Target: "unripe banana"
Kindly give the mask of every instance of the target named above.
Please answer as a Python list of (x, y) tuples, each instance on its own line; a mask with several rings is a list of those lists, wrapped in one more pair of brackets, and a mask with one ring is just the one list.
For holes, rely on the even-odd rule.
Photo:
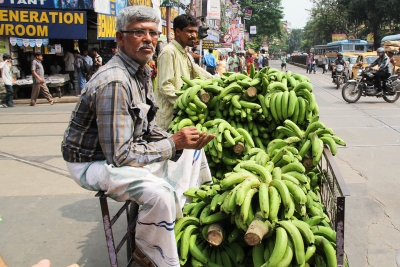
[(269, 210), (268, 219), (272, 222), (274, 222), (278, 220), (277, 215), (278, 217), (278, 212), (280, 207), (281, 201), (281, 197), (278, 191), (275, 187), (271, 186), (268, 188), (269, 200)]
[(275, 246), (269, 258), (269, 259), (265, 265), (266, 266), (268, 267), (277, 266), (282, 259), (283, 259), (286, 249), (288, 246), (288, 234), (286, 230), (282, 227), (277, 227), (276, 230)]
[(279, 221), (278, 224), (282, 226), (287, 232), (290, 237), (294, 247), (295, 251), (295, 255), (297, 263), (300, 266), (305, 263), (305, 253), (303, 239), (301, 235), (301, 234), (297, 228), (292, 222), (288, 221)]

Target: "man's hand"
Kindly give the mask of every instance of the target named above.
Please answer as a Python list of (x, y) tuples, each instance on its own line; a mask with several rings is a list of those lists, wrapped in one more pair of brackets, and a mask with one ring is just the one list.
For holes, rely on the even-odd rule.
[(173, 135), (172, 134), (171, 138), (175, 144), (175, 148), (176, 150), (187, 149), (195, 149), (197, 150), (202, 148), (212, 140), (215, 136), (215, 134), (206, 135), (206, 133), (199, 133), (196, 127), (192, 126), (188, 127), (186, 127), (182, 129)]

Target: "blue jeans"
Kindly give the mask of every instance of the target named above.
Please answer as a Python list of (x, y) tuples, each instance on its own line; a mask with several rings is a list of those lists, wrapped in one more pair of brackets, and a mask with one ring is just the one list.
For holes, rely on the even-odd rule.
[(6, 90), (6, 94), (4, 98), (3, 98), (1, 103), (4, 104), (5, 104), (10, 107), (12, 107), (14, 105), (13, 102), (13, 94), (14, 94), (13, 90), (12, 85), (5, 85)]
[(80, 93), (81, 93), (86, 84), (86, 79), (83, 73), (79, 71), (78, 72), (78, 80), (80, 89)]

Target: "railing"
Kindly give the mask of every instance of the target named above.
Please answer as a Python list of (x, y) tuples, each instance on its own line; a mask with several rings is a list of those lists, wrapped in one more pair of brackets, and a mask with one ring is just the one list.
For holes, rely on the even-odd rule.
[(336, 230), (337, 236), (336, 244), (337, 266), (339, 267), (343, 267), (345, 255), (344, 248), (344, 234), (345, 212), (345, 197), (350, 195), (350, 193), (331, 152), (326, 146), (323, 155), (318, 167), (323, 174), (320, 189), (321, 189), (320, 193), (328, 215), (331, 221), (331, 225)]

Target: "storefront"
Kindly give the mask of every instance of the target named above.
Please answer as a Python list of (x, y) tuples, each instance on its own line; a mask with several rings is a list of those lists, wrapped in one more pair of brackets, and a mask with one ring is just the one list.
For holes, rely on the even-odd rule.
[[(90, 45), (99, 47), (98, 41), (96, 37), (97, 28), (96, 25), (96, 14), (93, 9), (93, 2), (87, 0), (83, 1), (33, 0), (28, 1), (22, 0), (17, 1), (11, 0), (5, 0), (0, 9), (0, 57), (2, 60), (2, 54), (7, 53), (11, 55), (12, 59), (12, 72), (15, 84), (16, 97), (29, 97), (30, 93), (30, 86), (32, 82), (30, 67), (34, 52), (41, 52), (43, 55), (43, 64), (47, 81), (48, 81), (51, 88), (51, 81), (59, 80), (62, 85), (69, 83), (69, 78), (59, 75), (59, 77), (50, 77), (50, 67), (55, 61), (62, 69), (61, 73), (64, 73), (64, 62), (63, 58), (66, 51), (90, 49)], [(71, 8), (76, 8), (76, 10), (71, 10)]]

